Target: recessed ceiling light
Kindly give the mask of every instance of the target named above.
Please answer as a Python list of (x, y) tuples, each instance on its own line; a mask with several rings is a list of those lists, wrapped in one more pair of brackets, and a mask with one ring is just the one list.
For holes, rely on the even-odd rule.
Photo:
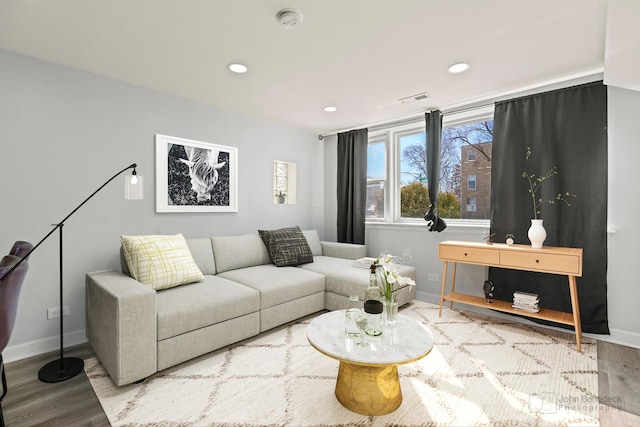
[(233, 63), (228, 65), (229, 70), (235, 73), (241, 74), (247, 72), (248, 69), (247, 68), (245, 65), (237, 63)]
[(337, 111), (337, 108), (333, 106), (326, 106), (325, 108), (324, 106), (324, 111), (327, 112), (333, 112)]
[(471, 65), (465, 62), (460, 62), (450, 65), (447, 70), (451, 73), (460, 73), (465, 71), (469, 69)]

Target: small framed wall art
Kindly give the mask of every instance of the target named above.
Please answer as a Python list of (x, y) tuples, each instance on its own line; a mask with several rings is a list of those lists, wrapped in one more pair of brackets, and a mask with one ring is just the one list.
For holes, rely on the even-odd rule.
[(237, 180), (238, 148), (156, 134), (156, 212), (237, 212), (237, 197), (238, 191)]

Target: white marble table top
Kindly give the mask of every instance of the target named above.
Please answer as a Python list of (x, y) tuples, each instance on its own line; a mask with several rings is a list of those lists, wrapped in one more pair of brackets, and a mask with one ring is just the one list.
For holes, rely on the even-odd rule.
[(408, 363), (420, 359), (429, 353), (433, 346), (433, 335), (427, 327), (413, 319), (398, 313), (397, 324), (394, 328), (383, 328), (382, 335), (375, 338), (366, 336), (362, 338), (370, 344), (364, 347), (356, 345), (357, 339), (348, 338), (344, 335), (345, 315), (345, 310), (336, 310), (314, 318), (307, 327), (307, 338), (311, 345), (325, 355), (340, 360), (367, 365), (383, 365)]

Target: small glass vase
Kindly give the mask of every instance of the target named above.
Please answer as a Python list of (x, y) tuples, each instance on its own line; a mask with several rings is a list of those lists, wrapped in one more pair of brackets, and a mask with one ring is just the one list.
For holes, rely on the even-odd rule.
[(397, 299), (387, 300), (386, 298), (383, 302), (383, 313), (384, 323), (386, 327), (394, 328), (397, 324), (398, 304)]

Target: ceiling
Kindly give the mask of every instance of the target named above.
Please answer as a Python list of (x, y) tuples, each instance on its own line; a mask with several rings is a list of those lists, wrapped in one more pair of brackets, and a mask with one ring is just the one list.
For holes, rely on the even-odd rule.
[[(355, 128), (416, 115), (433, 108), (447, 109), (528, 87), (604, 72), (608, 3), (631, 3), (635, 0), (261, 0), (0, 0), (0, 47), (109, 78), (319, 134)], [(303, 21), (292, 29), (285, 29), (276, 17), (278, 10), (291, 7), (303, 14)], [(469, 71), (459, 74), (449, 74), (446, 67), (460, 60), (471, 64)], [(246, 74), (231, 74), (226, 65), (238, 61), (250, 68)], [(426, 91), (429, 98), (403, 104), (400, 99)], [(338, 109), (331, 114), (322, 110), (328, 104)]]

